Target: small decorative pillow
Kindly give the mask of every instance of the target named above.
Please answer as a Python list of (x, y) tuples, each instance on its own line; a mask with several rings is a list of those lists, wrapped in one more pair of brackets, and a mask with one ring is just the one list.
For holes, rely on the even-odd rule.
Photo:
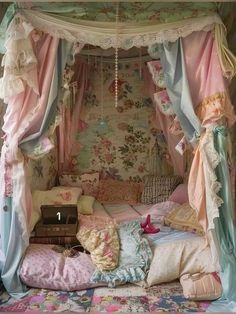
[(173, 108), (172, 104), (168, 95), (166, 89), (165, 89), (153, 94), (154, 95), (154, 100), (158, 107), (161, 112), (166, 115), (174, 115), (175, 113), (174, 109)]
[(79, 231), (77, 234), (77, 238), (85, 249), (91, 253), (91, 258), (94, 264), (98, 270), (103, 271), (113, 270), (117, 267), (119, 260), (119, 254), (120, 248), (118, 235), (114, 224), (110, 223), (102, 227), (98, 227), (92, 228), (84, 226), (80, 227)]
[(217, 273), (198, 273), (192, 275), (188, 274), (182, 275), (180, 279), (180, 282), (183, 288), (183, 294), (186, 299), (195, 300), (195, 301), (206, 300), (215, 300), (222, 296), (222, 286), (220, 280)]
[(96, 197), (98, 191), (99, 181), (99, 175), (98, 171), (93, 173), (75, 174), (63, 174), (59, 176), (59, 181), (60, 185), (71, 186), (77, 187), (81, 187), (83, 191), (83, 194), (88, 195), (90, 195)]
[(179, 176), (160, 176), (148, 175), (144, 177), (144, 188), (142, 194), (141, 200), (143, 204), (154, 204), (162, 202), (167, 201), (170, 195), (173, 191), (178, 185), (178, 184), (182, 183), (182, 178)]
[(77, 207), (78, 209), (78, 213), (86, 215), (90, 215), (93, 214), (93, 206), (95, 199), (93, 196), (85, 195), (81, 195), (78, 201)]
[(140, 197), (141, 193), (142, 185), (143, 184), (129, 181), (120, 181), (112, 179), (102, 179), (100, 182), (99, 186), (99, 190), (97, 198), (98, 201), (104, 203), (127, 203), (133, 205), (139, 203), (140, 203)]
[(188, 189), (187, 184), (179, 184), (170, 196), (168, 200), (174, 202), (181, 204), (188, 203), (189, 203), (188, 193)]
[(167, 225), (174, 229), (180, 230), (183, 231), (187, 231), (194, 232), (200, 235), (204, 235), (204, 231), (201, 225), (199, 224), (196, 211), (187, 203), (184, 204), (179, 206), (175, 208), (165, 217), (164, 221), (165, 225)]

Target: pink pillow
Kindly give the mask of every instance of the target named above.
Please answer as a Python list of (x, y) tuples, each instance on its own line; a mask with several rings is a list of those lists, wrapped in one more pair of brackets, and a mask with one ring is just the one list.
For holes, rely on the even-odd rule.
[(205, 300), (215, 300), (222, 296), (222, 286), (220, 280), (217, 273), (198, 273), (192, 275), (188, 274), (181, 275), (180, 282), (183, 288), (183, 294), (186, 299), (198, 301)]
[(189, 203), (188, 192), (187, 184), (179, 184), (170, 196), (168, 200), (174, 202), (181, 204), (188, 203)]
[(111, 179), (101, 179), (99, 185), (99, 190), (97, 198), (98, 201), (104, 203), (120, 203), (118, 204), (127, 203), (133, 205), (139, 203), (140, 203), (140, 199), (142, 187), (142, 183), (140, 183), (129, 181), (122, 181)]
[(21, 280), (28, 286), (46, 289), (70, 291), (77, 290), (82, 290), (95, 287), (95, 284), (90, 283), (90, 279), (95, 269), (93, 264), (89, 255), (79, 252), (78, 256), (72, 257), (65, 257), (64, 255), (53, 250), (54, 245), (36, 244), (30, 244), (26, 252), (20, 271)]

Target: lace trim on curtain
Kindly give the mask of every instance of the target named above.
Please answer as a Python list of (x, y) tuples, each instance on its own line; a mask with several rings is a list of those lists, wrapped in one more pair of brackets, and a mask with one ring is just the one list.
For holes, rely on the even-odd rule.
[[(104, 49), (116, 47), (117, 43), (116, 30), (115, 23), (86, 21), (82, 20), (77, 20), (70, 22), (64, 20), (47, 14), (31, 10), (21, 10), (21, 16), (19, 12), (18, 16), (23, 20), (27, 20), (36, 28), (48, 33), (53, 36), (71, 41), (76, 41), (83, 43), (99, 46)], [(165, 41), (175, 41), (180, 37), (184, 37), (190, 34), (194, 31), (209, 30), (214, 29), (215, 24), (222, 24), (220, 17), (216, 14), (205, 17), (201, 17), (181, 20), (177, 22), (160, 24), (140, 23), (119, 23), (119, 32), (118, 47), (124, 49), (129, 49), (134, 46), (138, 47), (145, 46), (149, 46), (156, 43), (161, 43)]]
[(221, 160), (219, 155), (214, 147), (214, 137), (212, 129), (216, 126), (210, 127), (212, 128), (207, 129), (200, 143), (203, 160), (204, 172), (206, 185), (207, 185), (206, 189), (208, 195), (206, 195), (207, 201), (206, 207), (208, 220), (208, 230), (214, 229), (214, 221), (213, 223), (214, 218), (219, 217), (219, 207), (223, 204), (223, 200), (218, 196), (218, 192), (220, 191), (221, 187), (221, 183), (217, 181), (217, 177), (215, 173), (215, 169)]
[(20, 18), (21, 17), (16, 16), (10, 24), (7, 31), (7, 39), (5, 45), (6, 49), (6, 53), (2, 61), (2, 66), (4, 66), (4, 72), (3, 76), (0, 80), (0, 98), (3, 98), (6, 102), (6, 99), (22, 92), (25, 90), (25, 86), (26, 84), (34, 89), (35, 92), (38, 93), (37, 66), (37, 60), (34, 53), (31, 41), (29, 36), (32, 30), (33, 30), (33, 26)]

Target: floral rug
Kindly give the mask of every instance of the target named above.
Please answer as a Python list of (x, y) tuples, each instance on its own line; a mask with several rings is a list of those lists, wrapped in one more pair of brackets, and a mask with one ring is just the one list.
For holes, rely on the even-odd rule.
[(206, 312), (211, 302), (195, 302), (186, 300), (182, 294), (182, 288), (178, 282), (168, 283), (146, 289), (132, 285), (127, 285), (112, 289), (108, 288), (100, 288), (85, 290), (77, 292), (72, 292), (52, 291), (41, 289), (30, 289), (29, 294), (20, 300), (11, 299), (8, 294), (1, 289), (0, 296), (0, 312), (65, 312), (77, 312), (110, 313), (133, 312), (156, 312), (160, 311), (191, 312)]

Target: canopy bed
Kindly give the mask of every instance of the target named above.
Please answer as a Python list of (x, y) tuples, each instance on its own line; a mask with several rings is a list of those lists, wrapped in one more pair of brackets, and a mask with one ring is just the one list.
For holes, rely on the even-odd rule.
[[(7, 106), (3, 124), (4, 140), (1, 156), (1, 205), (0, 218), (1, 228), (0, 263), (1, 279), (8, 292), (17, 298), (24, 294), (25, 288), (20, 279), (18, 269), (21, 260), (29, 244), (30, 228), (30, 221), (32, 213), (32, 195), (28, 179), (28, 169), (29, 159), (40, 159), (54, 148), (55, 140), (53, 135), (57, 129), (59, 171), (71, 171), (71, 160), (76, 147), (75, 133), (78, 137), (86, 126), (81, 119), (82, 106), (89, 80), (88, 64), (82, 62), (84, 54), (92, 56), (93, 51), (101, 52), (98, 71), (102, 83), (104, 79), (104, 67), (106, 56), (110, 50), (114, 63), (114, 72), (112, 89), (113, 99), (112, 107), (120, 111), (119, 58), (124, 51), (138, 53), (140, 58), (148, 57), (147, 61), (153, 86), (153, 101), (156, 105), (156, 122), (164, 135), (176, 175), (184, 175), (183, 156), (187, 146), (194, 153), (188, 181), (188, 196), (191, 207), (196, 211), (200, 224), (204, 231), (211, 250), (212, 260), (219, 260), (221, 269), (220, 274), (224, 297), (236, 301), (235, 281), (232, 276), (236, 267), (236, 245), (235, 228), (233, 219), (234, 207), (232, 194), (234, 168), (229, 171), (230, 153), (230, 139), (227, 131), (235, 123), (235, 116), (228, 92), (228, 85), (236, 70), (236, 59), (227, 47), (225, 26), (217, 13), (214, 4), (191, 4), (188, 10), (180, 5), (158, 3), (127, 3), (105, 4), (96, 3), (22, 4), (9, 6), (1, 24), (1, 52), (5, 54), (3, 58), (4, 71), (0, 86), (0, 94)], [(101, 106), (98, 116), (100, 131), (107, 127)], [(170, 116), (174, 118), (174, 131), (170, 133)], [(168, 99), (162, 106), (161, 97)], [(101, 88), (101, 100), (104, 96), (104, 92)], [(97, 274), (96, 281), (103, 276)], [(104, 147), (110, 144), (103, 142)], [(149, 262), (145, 261), (147, 267)]]

